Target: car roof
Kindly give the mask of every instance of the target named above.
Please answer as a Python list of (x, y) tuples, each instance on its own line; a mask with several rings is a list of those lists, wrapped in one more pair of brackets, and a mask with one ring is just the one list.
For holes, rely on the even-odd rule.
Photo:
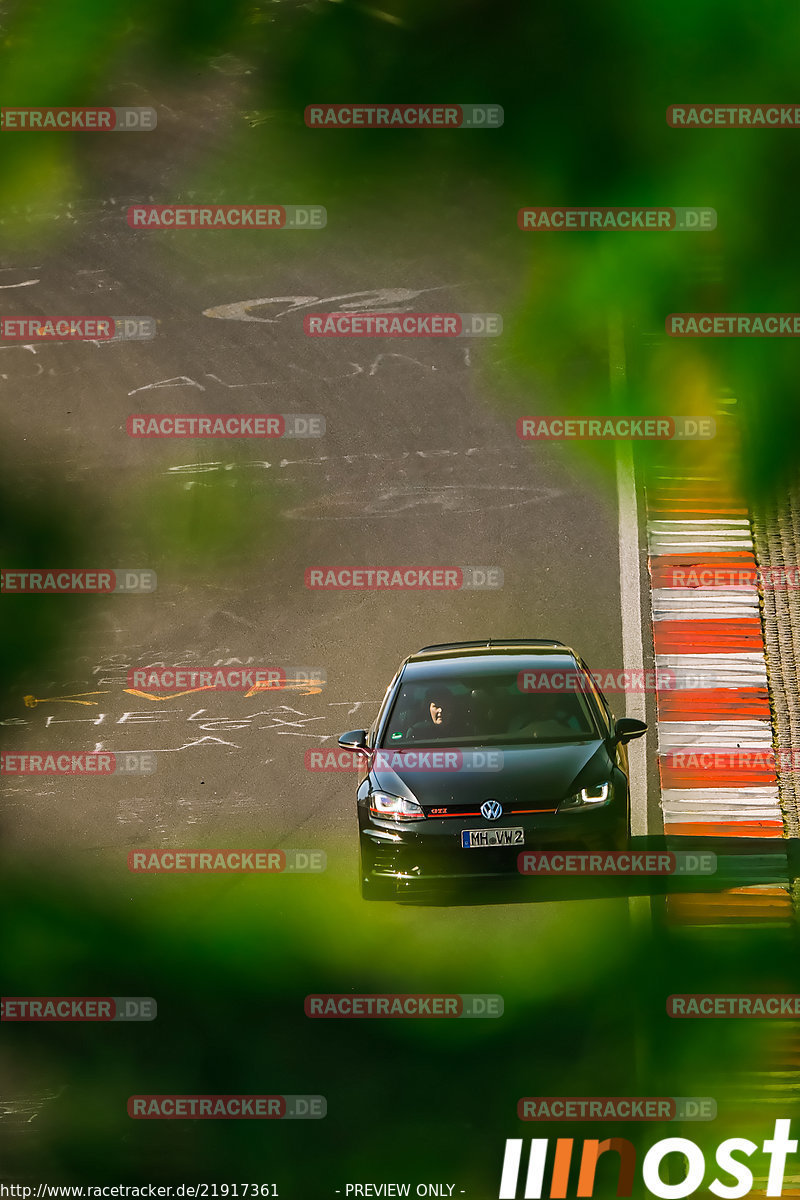
[(416, 658), (422, 655), (453, 653), (472, 651), (482, 652), (527, 649), (534, 651), (543, 648), (552, 648), (564, 650), (571, 653), (570, 649), (560, 642), (552, 639), (503, 639), (496, 638), (479, 641), (473, 641), (436, 644), (424, 647), (409, 658)]
[[(575, 663), (576, 656), (571, 648), (555, 640), (541, 639), (495, 639), (481, 642), (448, 643), (425, 647), (405, 660), (403, 665), (405, 677), (435, 674), (455, 676), (462, 670), (468, 670), (470, 674), (492, 673), (499, 669), (519, 671), (530, 665), (531, 659), (535, 658), (537, 666), (544, 669), (564, 667), (568, 663)], [(423, 669), (434, 667), (433, 671)]]

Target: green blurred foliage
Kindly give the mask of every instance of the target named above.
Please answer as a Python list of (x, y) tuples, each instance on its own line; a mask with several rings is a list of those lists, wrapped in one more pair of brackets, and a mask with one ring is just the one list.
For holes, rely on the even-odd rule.
[[(310, 1196), (355, 1180), (455, 1180), (476, 1196), (495, 1194), (505, 1137), (597, 1137), (597, 1126), (577, 1123), (544, 1126), (518, 1121), (515, 1105), (522, 1096), (712, 1095), (720, 1106), (718, 1119), (705, 1125), (603, 1123), (602, 1135), (628, 1137), (643, 1151), (661, 1136), (690, 1136), (709, 1154), (725, 1135), (767, 1136), (775, 1116), (793, 1116), (778, 1105), (755, 1108), (746, 1082), (776, 1059), (774, 1022), (668, 1019), (665, 998), (675, 992), (749, 990), (755, 978), (765, 990), (798, 991), (797, 967), (785, 959), (786, 941), (769, 934), (731, 930), (725, 938), (677, 937), (659, 925), (633, 934), (619, 909), (600, 901), (576, 923), (570, 902), (553, 909), (549, 923), (523, 904), (501, 925), (493, 905), (470, 913), (469, 935), (459, 936), (428, 907), (363, 905), (352, 885), (348, 851), (342, 846), (324, 876), (183, 878), (131, 876), (122, 882), (119, 859), (102, 855), (83, 878), (53, 862), (19, 863), (0, 884), (3, 910), (16, 912), (0, 950), (4, 995), (150, 995), (158, 1001), (158, 1018), (149, 1024), (4, 1025), (5, 1062), (24, 1064), (24, 1074), (60, 1096), (42, 1107), (34, 1128), (25, 1132), (0, 1122), (0, 1153), (11, 1178), (37, 1158), (39, 1177), (78, 1182), (278, 1181), (282, 1196)], [(125, 1112), (129, 1095), (228, 1092), (325, 1094), (329, 1113), (323, 1122), (195, 1121), (132, 1121)], [(495, 1020), (310, 1020), (302, 1009), (307, 993), (350, 992), (492, 992), (504, 996), (504, 1016)], [(613, 1196), (617, 1186), (606, 1163), (595, 1196)], [(739, 1080), (733, 1087), (728, 1072), (735, 1061)]]

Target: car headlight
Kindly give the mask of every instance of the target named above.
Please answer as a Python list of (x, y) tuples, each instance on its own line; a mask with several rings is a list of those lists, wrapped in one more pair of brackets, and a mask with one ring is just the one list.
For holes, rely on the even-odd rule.
[(402, 822), (424, 819), (424, 814), (419, 804), (414, 801), (381, 791), (370, 794), (370, 812), (374, 815), (386, 819)]
[(558, 812), (579, 810), (607, 804), (611, 788), (610, 782), (604, 782), (580, 790), (579, 792), (569, 797), (559, 805)]

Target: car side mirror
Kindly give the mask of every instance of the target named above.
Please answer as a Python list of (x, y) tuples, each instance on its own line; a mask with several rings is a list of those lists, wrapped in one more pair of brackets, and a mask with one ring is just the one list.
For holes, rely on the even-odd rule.
[(344, 733), (338, 738), (338, 745), (343, 748), (355, 751), (367, 751), (367, 746), (366, 742), (367, 736), (366, 730), (355, 730)]
[(629, 718), (621, 718), (615, 722), (615, 742), (624, 744), (643, 735), (647, 730), (647, 724), (637, 719)]

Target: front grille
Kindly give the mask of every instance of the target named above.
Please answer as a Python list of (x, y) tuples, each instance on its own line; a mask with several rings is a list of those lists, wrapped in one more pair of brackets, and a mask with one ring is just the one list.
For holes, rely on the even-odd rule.
[[(498, 820), (514, 816), (522, 817), (527, 816), (531, 817), (552, 815), (556, 813), (558, 807), (556, 803), (548, 806), (537, 807), (521, 805), (517, 807), (512, 807), (503, 803), (503, 814)], [(485, 820), (479, 809), (469, 807), (463, 810), (450, 807), (444, 814), (433, 809), (425, 809), (426, 817), (433, 819), (449, 820), (458, 819), (476, 819)], [(486, 825), (494, 824), (490, 819)]]

